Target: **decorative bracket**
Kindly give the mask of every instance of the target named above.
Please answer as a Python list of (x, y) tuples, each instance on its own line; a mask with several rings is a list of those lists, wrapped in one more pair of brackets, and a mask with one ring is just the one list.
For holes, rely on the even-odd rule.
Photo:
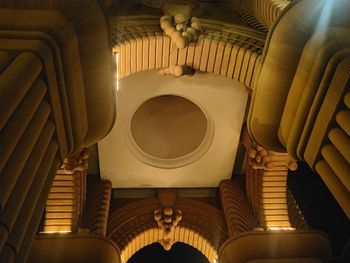
[(154, 218), (157, 223), (158, 227), (162, 230), (163, 237), (158, 241), (163, 247), (167, 251), (171, 249), (171, 248), (174, 243), (174, 230), (175, 228), (182, 219), (182, 211), (178, 209), (174, 209), (170, 207), (164, 207), (163, 209), (159, 208), (154, 210)]
[(192, 41), (196, 41), (201, 30), (201, 24), (199, 18), (195, 17), (190, 18), (191, 6), (184, 4), (164, 4), (163, 9), (165, 15), (160, 17), (160, 25), (165, 34), (170, 37), (173, 43), (175, 43), (178, 48), (184, 48)]
[(88, 162), (89, 152), (87, 148), (81, 148), (75, 153), (64, 159), (64, 161), (62, 167), (63, 168), (65, 173), (68, 174), (74, 174), (75, 171), (83, 171), (87, 169), (88, 167)]

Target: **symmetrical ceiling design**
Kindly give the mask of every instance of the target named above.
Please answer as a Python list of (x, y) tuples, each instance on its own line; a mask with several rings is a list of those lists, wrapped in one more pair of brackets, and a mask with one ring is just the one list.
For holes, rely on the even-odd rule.
[[(246, 108), (248, 93), (247, 89), (241, 84), (224, 77), (212, 74), (198, 73), (191, 77), (187, 76), (176, 78), (169, 76), (161, 76), (154, 71), (138, 73), (120, 80), (117, 95), (117, 109), (118, 115), (116, 125), (109, 135), (99, 143), (100, 170), (102, 178), (111, 180), (114, 188), (188, 187), (217, 187), (221, 180), (230, 178), (232, 171)], [(153, 105), (146, 115), (139, 115), (144, 103), (153, 100), (157, 101), (157, 106)], [(202, 119), (198, 124), (198, 113)], [(166, 124), (168, 120), (175, 123)], [(143, 138), (139, 132), (144, 132)], [(138, 121), (137, 128), (134, 121)], [(168, 126), (173, 127), (170, 131)], [(196, 145), (191, 146), (194, 141)]]

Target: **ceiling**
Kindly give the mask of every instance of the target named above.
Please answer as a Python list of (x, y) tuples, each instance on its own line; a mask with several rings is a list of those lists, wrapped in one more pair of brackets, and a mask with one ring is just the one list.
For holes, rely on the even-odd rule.
[(220, 181), (231, 177), (247, 102), (248, 92), (243, 85), (221, 76), (202, 72), (198, 72), (193, 76), (185, 76), (178, 78), (160, 75), (155, 71), (147, 71), (134, 74), (119, 81), (117, 93), (117, 118), (116, 125), (108, 136), (98, 144), (101, 176), (112, 181), (113, 188), (205, 187), (217, 187)]

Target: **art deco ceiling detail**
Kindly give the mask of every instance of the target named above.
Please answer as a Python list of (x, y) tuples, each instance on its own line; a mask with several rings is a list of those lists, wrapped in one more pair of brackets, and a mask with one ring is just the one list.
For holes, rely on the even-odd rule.
[(131, 136), (141, 151), (153, 157), (163, 159), (173, 159), (182, 157), (195, 151), (202, 143), (207, 133), (208, 122), (205, 114), (198, 106), (188, 99), (179, 96), (169, 95), (164, 95), (152, 98), (143, 103), (135, 112), (132, 117), (130, 125)]
[(202, 73), (189, 77), (174, 78), (170, 76), (161, 76), (155, 71), (137, 73), (120, 80), (117, 98), (117, 107), (118, 117), (115, 127), (107, 137), (99, 143), (100, 170), (102, 178), (111, 180), (114, 188), (159, 187), (217, 187), (220, 181), (231, 177), (234, 162), (247, 101), (248, 93), (244, 86), (227, 78), (211, 74)]
[(260, 59), (265, 39), (264, 35), (256, 31), (235, 25), (232, 25), (204, 19), (201, 19), (201, 24), (203, 31), (196, 42), (191, 42), (187, 47), (180, 49), (174, 44), (168, 36), (164, 36), (159, 24), (159, 17), (147, 16), (136, 16), (134, 17), (118, 17), (111, 21), (111, 27), (115, 29), (112, 33), (112, 38), (114, 45), (114, 52), (119, 53), (119, 70), (118, 74), (120, 79), (137, 72), (153, 69), (158, 69), (167, 68), (172, 65), (189, 66), (196, 70), (217, 74), (234, 79), (249, 87), (251, 87), (260, 64)]

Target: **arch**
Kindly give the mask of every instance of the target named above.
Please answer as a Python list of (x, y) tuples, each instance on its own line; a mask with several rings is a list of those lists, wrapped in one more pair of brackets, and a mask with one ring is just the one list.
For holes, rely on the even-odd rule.
[[(196, 231), (190, 228), (182, 226), (178, 226), (173, 233), (173, 237), (174, 243), (181, 242), (191, 246), (195, 248), (203, 254), (207, 258), (209, 262), (214, 262), (215, 259), (217, 259), (217, 249), (202, 235)], [(162, 234), (161, 232), (162, 230), (156, 227), (152, 227), (141, 232), (137, 235), (133, 237), (121, 251), (121, 262), (125, 263), (137, 252), (141, 249), (147, 246), (157, 242), (161, 238)]]
[[(224, 216), (220, 209), (208, 203), (188, 198), (178, 197), (173, 207), (182, 211), (182, 219), (175, 228), (173, 234), (173, 238), (174, 242), (182, 242), (195, 248), (208, 258), (209, 262), (213, 262), (217, 255), (217, 252), (220, 247), (229, 237), (227, 230)], [(154, 218), (154, 210), (160, 208), (161, 206), (157, 198), (148, 198), (127, 204), (120, 208), (111, 211), (108, 223), (107, 236), (116, 243), (121, 252), (122, 260), (124, 263), (135, 253), (142, 248), (153, 243), (157, 242), (162, 239), (163, 235), (162, 230), (159, 229)]]
[(172, 65), (188, 66), (200, 71), (217, 74), (234, 79), (242, 83), (248, 87), (252, 87), (260, 65), (260, 60), (265, 38), (264, 34), (248, 28), (238, 26), (210, 20), (200, 20), (204, 30), (196, 42), (192, 42), (186, 47), (182, 49), (178, 49), (171, 41), (170, 37), (163, 35), (159, 25), (159, 17), (149, 16), (137, 16), (133, 17), (118, 17), (111, 21), (111, 28), (113, 28), (112, 37), (114, 46), (113, 51), (119, 54), (119, 65), (118, 75), (120, 79), (128, 76), (134, 73), (147, 70), (166, 68)]

